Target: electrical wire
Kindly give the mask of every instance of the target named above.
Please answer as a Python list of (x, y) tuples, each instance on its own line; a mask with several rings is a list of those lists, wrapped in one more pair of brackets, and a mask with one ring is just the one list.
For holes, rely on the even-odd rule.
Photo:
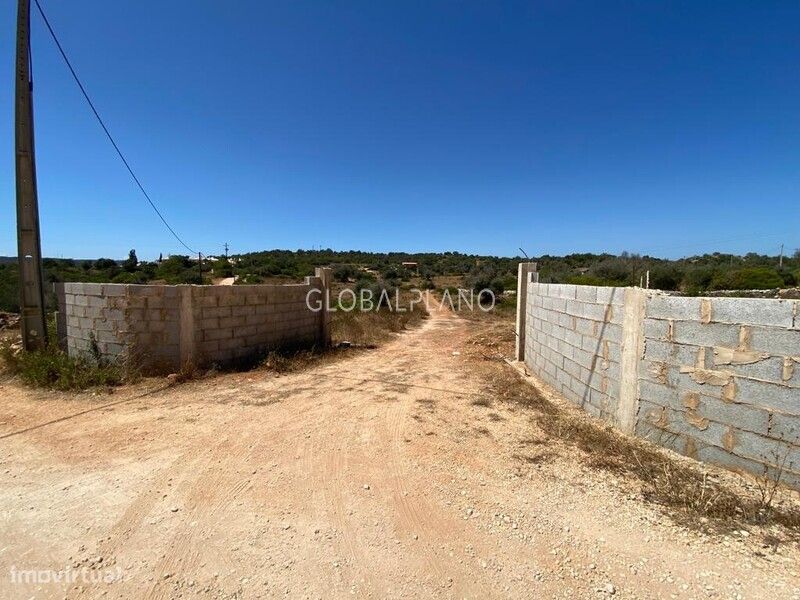
[(124, 155), (120, 149), (100, 115), (73, 67), (40, 4), (39, 0), (34, 0), (38, 11), (69, 70), (72, 76), (97, 120), (134, 181), (147, 201), (166, 227), (179, 243), (191, 253), (196, 254), (197, 252), (187, 245), (170, 225), (150, 197)]

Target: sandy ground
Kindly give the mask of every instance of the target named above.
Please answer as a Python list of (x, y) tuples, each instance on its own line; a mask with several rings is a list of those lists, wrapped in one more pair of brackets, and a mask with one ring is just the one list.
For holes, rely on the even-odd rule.
[[(795, 546), (766, 547), (755, 535), (708, 535), (676, 526), (659, 509), (626, 492), (611, 476), (583, 468), (577, 460), (525, 460), (532, 424), (524, 409), (490, 402), (476, 368), (462, 350), (473, 323), (438, 312), (421, 327), (377, 350), (300, 373), (280, 376), (261, 371), (221, 376), (147, 393), (143, 385), (109, 394), (70, 395), (27, 390), (11, 382), (0, 386), (0, 598), (370, 597), (519, 598), (700, 598), (800, 598), (800, 554)], [(75, 583), (25, 583), (31, 569), (41, 581), (65, 570)]]

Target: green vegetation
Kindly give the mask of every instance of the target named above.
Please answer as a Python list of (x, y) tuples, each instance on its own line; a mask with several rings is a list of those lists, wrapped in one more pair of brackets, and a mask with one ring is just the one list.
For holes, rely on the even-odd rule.
[[(335, 281), (366, 288), (379, 280), (391, 288), (412, 284), (427, 288), (433, 287), (433, 278), (439, 276), (459, 276), (465, 285), (474, 289), (490, 288), (497, 292), (516, 288), (517, 264), (524, 258), (480, 256), (455, 252), (410, 254), (400, 252), (379, 253), (325, 250), (273, 250), (231, 256), (231, 260), (219, 259), (204, 263), (203, 282), (209, 284), (212, 278), (237, 276), (237, 284), (252, 284), (278, 280), (297, 280), (312, 274), (316, 266), (333, 266)], [(778, 257), (751, 253), (744, 256), (717, 253), (672, 260), (626, 253), (619, 256), (607, 254), (573, 254), (561, 257), (546, 255), (531, 259), (539, 262), (540, 282), (606, 285), (638, 285), (650, 271), (650, 287), (696, 294), (710, 290), (733, 289), (763, 289), (795, 286), (800, 280), (800, 251), (784, 259), (783, 268), (778, 268)], [(133, 283), (154, 282), (172, 284), (201, 283), (197, 262), (186, 256), (174, 256), (154, 262), (139, 261), (133, 249), (125, 261), (103, 258), (95, 260), (44, 259), (46, 283), (69, 281)], [(18, 312), (18, 273), (15, 259), (0, 259), (0, 310)], [(403, 262), (418, 262), (418, 274), (402, 267)]]
[(123, 380), (131, 378), (131, 373), (126, 374), (121, 365), (111, 364), (101, 359), (96, 344), (92, 344), (93, 357), (70, 357), (56, 344), (55, 324), (52, 319), (48, 325), (51, 342), (43, 350), (23, 352), (18, 338), (6, 338), (0, 342), (0, 365), (5, 373), (20, 377), (24, 383), (31, 386), (62, 390), (77, 390), (102, 386), (113, 386), (121, 384)]
[[(58, 282), (93, 282), (138, 283), (156, 282), (173, 284), (184, 283), (199, 283), (200, 279), (197, 263), (184, 256), (173, 256), (161, 262), (138, 262), (135, 251), (131, 249), (128, 259), (121, 261), (104, 258), (92, 260), (59, 259), (47, 258), (43, 260), (44, 275), (48, 304), (52, 309), (54, 302), (50, 289), (50, 284)], [(15, 312), (19, 312), (19, 279), (16, 259), (4, 258), (0, 260), (0, 310)]]
[(95, 363), (85, 358), (73, 358), (53, 345), (44, 350), (28, 352), (14, 352), (8, 343), (0, 345), (0, 354), (7, 372), (19, 376), (27, 385), (62, 390), (76, 390), (94, 387), (119, 385), (123, 380), (122, 370), (115, 365)]

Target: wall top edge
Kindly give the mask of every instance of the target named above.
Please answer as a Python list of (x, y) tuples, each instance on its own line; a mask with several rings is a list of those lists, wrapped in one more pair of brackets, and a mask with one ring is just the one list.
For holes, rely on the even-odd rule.
[[(139, 289), (144, 288), (187, 288), (210, 289), (267, 289), (299, 287), (308, 287), (314, 284), (302, 283), (272, 284), (243, 284), (232, 286), (206, 285), (190, 284), (138, 284), (116, 283), (78, 282), (64, 282), (54, 284), (60, 286), (80, 286), (84, 285), (123, 288), (131, 287)], [(313, 277), (311, 279), (319, 279)]]
[[(690, 296), (677, 291), (663, 290), (648, 288), (642, 288), (638, 286), (601, 286), (574, 284), (533, 282), (531, 285), (543, 287), (544, 286), (551, 288), (596, 289), (635, 290), (643, 292), (650, 298), (655, 297), (692, 298), (703, 300), (721, 301), (725, 302), (742, 301), (800, 302), (800, 299), (788, 297), (784, 298), (741, 296), (716, 295), (712, 296)], [(752, 292), (760, 290), (741, 290), (744, 292)]]

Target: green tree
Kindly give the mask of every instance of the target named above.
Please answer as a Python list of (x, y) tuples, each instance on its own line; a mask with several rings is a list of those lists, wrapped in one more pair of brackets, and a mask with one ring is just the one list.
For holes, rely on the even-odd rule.
[(130, 249), (128, 258), (123, 262), (123, 269), (128, 272), (132, 273), (136, 271), (138, 266), (138, 260), (135, 249)]

